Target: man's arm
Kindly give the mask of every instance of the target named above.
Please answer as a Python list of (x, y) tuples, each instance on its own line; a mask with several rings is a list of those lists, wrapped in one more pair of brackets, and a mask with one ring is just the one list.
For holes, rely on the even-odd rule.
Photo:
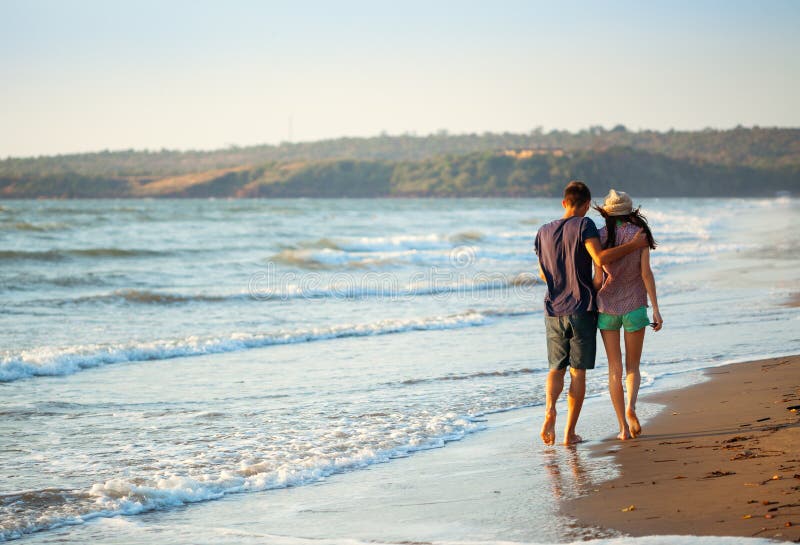
[(603, 282), (603, 269), (599, 265), (595, 264), (594, 269), (593, 286), (595, 289), (597, 291), (601, 289)]
[(585, 241), (585, 246), (595, 264), (601, 268), (629, 254), (634, 251), (648, 246), (648, 241), (646, 236), (643, 232), (639, 232), (630, 242), (612, 248), (602, 249), (599, 238), (595, 237), (590, 238)]
[(538, 260), (538, 274), (541, 279), (546, 282), (546, 278), (543, 271), (541, 264), (541, 257), (539, 253), (540, 243), (540, 234), (541, 233), (537, 232), (534, 242), (534, 250)]

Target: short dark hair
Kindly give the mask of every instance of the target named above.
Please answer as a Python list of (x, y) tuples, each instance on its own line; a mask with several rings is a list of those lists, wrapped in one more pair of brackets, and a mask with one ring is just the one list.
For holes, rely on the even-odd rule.
[(591, 201), (591, 193), (588, 187), (582, 181), (572, 181), (564, 188), (564, 199), (573, 209)]

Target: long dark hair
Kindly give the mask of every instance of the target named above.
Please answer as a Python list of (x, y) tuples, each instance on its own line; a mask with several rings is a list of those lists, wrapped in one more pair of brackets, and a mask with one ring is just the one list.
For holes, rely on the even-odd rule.
[(649, 247), (654, 250), (657, 245), (648, 224), (646, 217), (640, 212), (640, 208), (636, 208), (630, 213), (626, 215), (610, 216), (601, 206), (594, 204), (593, 208), (601, 214), (605, 221), (607, 232), (607, 238), (603, 248), (615, 247), (616, 243), (616, 227), (617, 221), (620, 221), (632, 224), (643, 229), (647, 238)]

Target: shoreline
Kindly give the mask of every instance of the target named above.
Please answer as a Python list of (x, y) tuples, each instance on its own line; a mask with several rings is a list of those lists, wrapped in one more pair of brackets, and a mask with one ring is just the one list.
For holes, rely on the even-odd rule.
[[(200, 543), (262, 544), (265, 540), (292, 545), (309, 542), (341, 543), (464, 542), (508, 543), (578, 543), (593, 539), (611, 539), (615, 543), (629, 543), (624, 534), (654, 536), (683, 535), (681, 543), (695, 543), (690, 535), (749, 536), (755, 532), (724, 532), (720, 525), (696, 529), (671, 524), (665, 529), (647, 527), (638, 533), (615, 523), (619, 500), (607, 494), (615, 482), (630, 478), (627, 467), (608, 451), (621, 443), (607, 438), (615, 434), (616, 421), (607, 396), (588, 398), (578, 427), (589, 441), (576, 447), (544, 447), (538, 435), (542, 414), (540, 405), (486, 415), (487, 429), (448, 444), (446, 448), (430, 449), (387, 463), (370, 465), (360, 470), (334, 474), (304, 486), (227, 496), (216, 501), (195, 503), (187, 508), (157, 510), (128, 517), (98, 518), (25, 536), (26, 542), (44, 545), (58, 540), (68, 543), (116, 543), (132, 545), (162, 542), (176, 545)], [(759, 361), (729, 364), (680, 374), (675, 385), (645, 395), (639, 407), (646, 435), (628, 444), (640, 444), (629, 451), (643, 450), (645, 445), (673, 440), (657, 438), (659, 419), (678, 418), (660, 409), (690, 391), (712, 392), (714, 381), (702, 380), (703, 375), (728, 376), (731, 369), (759, 366)], [(637, 510), (624, 514), (654, 516), (648, 501), (656, 498), (655, 487), (644, 490), (647, 499), (628, 500), (629, 490), (623, 486), (616, 487)], [(763, 485), (772, 488), (774, 484), (800, 484), (790, 476), (800, 472), (799, 466), (782, 481)], [(774, 358), (800, 364), (800, 356)], [(689, 478), (674, 482), (692, 486), (698, 482)], [(730, 477), (700, 481), (703, 487), (711, 481), (724, 482)], [(725, 538), (716, 538), (714, 545), (729, 545)], [(575, 516), (592, 508), (592, 517)], [(599, 503), (599, 507), (586, 507), (591, 500)], [(563, 399), (558, 412), (565, 415)], [(679, 452), (711, 451), (701, 448)], [(761, 533), (756, 537), (769, 538), (774, 535)], [(746, 507), (774, 508), (753, 504)]]
[(590, 447), (593, 456), (613, 456), (620, 469), (619, 477), (595, 485), (590, 494), (562, 502), (562, 512), (575, 515), (582, 526), (616, 530), (632, 536), (686, 534), (769, 538), (790, 541), (800, 540), (800, 414), (787, 408), (800, 405), (800, 355), (730, 364), (703, 371), (710, 380), (683, 388), (644, 395), (642, 401), (664, 405), (664, 410), (645, 422), (643, 435), (629, 442), (608, 438)]

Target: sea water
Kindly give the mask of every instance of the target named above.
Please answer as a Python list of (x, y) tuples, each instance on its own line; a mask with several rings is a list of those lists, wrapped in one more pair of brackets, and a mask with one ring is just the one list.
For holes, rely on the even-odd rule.
[[(92, 523), (118, 534), (126, 520), (194, 504), (269, 492), (278, 503), (288, 487), (326, 484), (325, 477), (340, 473), (357, 480), (362, 469), (441, 448), (486, 429), (485, 416), (542, 404), (546, 356), (542, 308), (543, 286), (537, 279), (532, 243), (538, 226), (561, 215), (558, 200), (299, 200), (135, 200), (3, 201), (0, 214), (0, 539), (43, 539), (57, 531), (59, 542), (81, 542), (80, 525)], [(800, 312), (784, 303), (798, 290), (798, 201), (783, 198), (758, 200), (651, 199), (642, 203), (659, 245), (651, 254), (665, 328), (647, 336), (643, 358), (643, 386), (652, 390), (706, 367), (731, 361), (800, 352)], [(597, 396), (606, 390), (603, 372), (588, 374), (588, 394)], [(160, 542), (183, 543), (178, 531)], [(656, 538), (623, 543), (662, 543)], [(718, 543), (689, 537), (691, 543)]]

